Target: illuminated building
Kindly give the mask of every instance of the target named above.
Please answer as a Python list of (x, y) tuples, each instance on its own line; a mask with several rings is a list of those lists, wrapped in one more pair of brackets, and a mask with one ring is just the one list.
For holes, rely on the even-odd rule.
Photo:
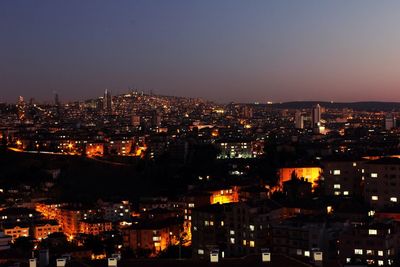
[(387, 221), (375, 221), (370, 223), (366, 223), (361, 225), (350, 225), (340, 234), (338, 244), (339, 248), (338, 253), (341, 264), (348, 264), (358, 262), (365, 262), (369, 266), (395, 266), (395, 260), (399, 252), (397, 242), (399, 233), (393, 222)]
[(178, 238), (177, 238), (180, 234), (180, 230), (181, 225), (174, 219), (170, 220), (160, 221), (155, 222), (141, 223), (137, 225), (133, 225), (127, 228), (122, 229), (123, 237), (123, 246), (135, 250), (140, 249), (149, 250), (153, 256), (166, 249), (170, 245), (176, 245)]
[(334, 158), (330, 160), (328, 159), (323, 161), (323, 170), (322, 177), (323, 181), (322, 186), (323, 186), (324, 194), (328, 196), (347, 196), (362, 195), (362, 162), (361, 160), (349, 159)]
[(220, 140), (216, 142), (216, 146), (220, 149), (220, 153), (218, 156), (219, 159), (246, 158), (252, 158), (256, 157), (253, 152), (253, 148), (252, 141), (238, 141), (224, 140)]
[(312, 126), (313, 128), (318, 127), (320, 126), (321, 120), (321, 116), (322, 112), (321, 107), (318, 103), (316, 106), (312, 108), (311, 120)]
[(51, 220), (56, 219), (59, 213), (59, 209), (63, 206), (65, 206), (65, 204), (63, 204), (56, 202), (47, 201), (45, 202), (38, 202), (35, 207), (36, 211), (41, 213), (46, 219), (50, 219)]
[(289, 167), (281, 168), (278, 170), (279, 184), (279, 188), (283, 188), (283, 183), (292, 179), (292, 175), (294, 174), (299, 178), (303, 178), (307, 181), (312, 183), (313, 188), (317, 185), (322, 169), (319, 167), (311, 166), (309, 167)]
[(238, 202), (239, 200), (239, 191), (238, 187), (234, 186), (234, 187), (227, 189), (216, 190), (211, 192), (210, 200), (210, 204), (223, 204), (227, 203)]
[(35, 222), (32, 228), (33, 236), (35, 239), (40, 240), (48, 237), (50, 234), (58, 232), (62, 232), (61, 226), (59, 225), (57, 221), (53, 220), (51, 220), (47, 221)]
[(270, 222), (280, 219), (283, 210), (279, 205), (268, 200), (256, 202), (239, 202), (220, 205), (216, 204), (192, 209), (192, 249), (194, 258), (207, 259), (212, 249), (219, 249), (221, 254), (225, 257), (239, 257), (256, 253), (262, 248), (269, 247), (271, 241), (269, 237)]
[(80, 223), (80, 228), (79, 233), (94, 235), (98, 235), (104, 232), (111, 231), (112, 231), (112, 223), (108, 221), (98, 220), (82, 220)]
[(364, 180), (364, 196), (367, 203), (376, 208), (382, 208), (386, 207), (397, 206), (400, 201), (400, 185), (397, 181), (398, 177), (400, 177), (400, 159), (393, 157), (383, 158), (367, 162), (363, 166), (364, 170), (363, 174)]
[(29, 235), (29, 225), (27, 224), (8, 224), (4, 225), (3, 226), (4, 235), (12, 237), (12, 239), (14, 242), (17, 238), (22, 237), (28, 237)]
[(85, 148), (86, 154), (88, 157), (97, 156), (103, 156), (104, 154), (104, 143), (97, 143), (87, 142)]
[(104, 111), (108, 113), (109, 114), (113, 113), (112, 112), (112, 99), (111, 92), (107, 89), (106, 89), (104, 94), (103, 103), (103, 107)]
[(298, 129), (303, 129), (304, 127), (304, 118), (301, 112), (300, 111), (296, 111), (295, 116), (295, 127)]

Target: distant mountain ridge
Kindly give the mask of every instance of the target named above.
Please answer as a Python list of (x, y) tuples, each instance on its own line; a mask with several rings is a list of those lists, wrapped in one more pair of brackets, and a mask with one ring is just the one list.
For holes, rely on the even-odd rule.
[(293, 101), (291, 102), (274, 103), (269, 105), (265, 104), (265, 105), (270, 106), (274, 108), (287, 109), (304, 109), (311, 108), (317, 104), (321, 105), (322, 107), (339, 109), (348, 108), (356, 110), (363, 110), (392, 111), (396, 111), (396, 110), (400, 111), (400, 102), (391, 102), (373, 101), (351, 102), (339, 102), (317, 101)]

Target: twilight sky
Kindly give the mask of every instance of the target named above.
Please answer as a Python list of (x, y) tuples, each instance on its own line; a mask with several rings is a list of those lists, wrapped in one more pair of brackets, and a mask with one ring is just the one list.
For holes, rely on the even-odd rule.
[(247, 102), (259, 101), (324, 100), (342, 101), (381, 100), (400, 101), (400, 1), (348, 0), (325, 1), (315, 0), (254, 0), (250, 1), (222, 0), (144, 0), (140, 1), (130, 0), (107, 1), (99, 0), (0, 0), (0, 101), (16, 101), (18, 95), (43, 100), (51, 100), (53, 90), (59, 93), (61, 100), (72, 100), (100, 96), (107, 87), (113, 94), (125, 92), (131, 87), (147, 90), (152, 89), (155, 93), (182, 96), (202, 97), (222, 102), (234, 101)]

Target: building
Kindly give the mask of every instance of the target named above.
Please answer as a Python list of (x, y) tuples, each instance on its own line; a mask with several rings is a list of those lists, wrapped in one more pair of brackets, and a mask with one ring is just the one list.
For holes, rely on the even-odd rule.
[(295, 116), (295, 128), (298, 129), (303, 129), (304, 127), (304, 117), (302, 113), (300, 112), (302, 111), (296, 111)]
[(62, 232), (62, 229), (59, 223), (55, 220), (46, 220), (48, 221), (43, 221), (35, 222), (32, 228), (33, 237), (38, 240), (39, 240), (49, 237), (47, 236), (53, 233)]
[(4, 234), (4, 232), (0, 232), (0, 251), (6, 250), (10, 249), (10, 244), (12, 240), (12, 238), (11, 237)]
[(395, 260), (399, 252), (397, 243), (398, 235), (398, 231), (393, 222), (387, 221), (374, 221), (374, 222), (357, 225), (353, 224), (349, 226), (340, 235), (338, 244), (339, 248), (338, 255), (342, 264), (357, 263), (365, 263), (371, 266), (397, 266)]
[(279, 184), (278, 185), (281, 190), (283, 187), (283, 183), (292, 179), (293, 175), (294, 175), (298, 178), (304, 178), (306, 182), (307, 181), (312, 183), (313, 189), (316, 185), (317, 186), (322, 170), (319, 166), (300, 166), (296, 167), (288, 167), (280, 168), (278, 171)]
[(104, 94), (103, 103), (103, 108), (106, 113), (111, 114), (112, 112), (112, 99), (111, 92), (107, 89), (106, 89)]
[(12, 239), (12, 241), (15, 241), (17, 238), (22, 237), (28, 237), (29, 235), (29, 225), (24, 223), (20, 223), (16, 224), (15, 223), (13, 224), (7, 224), (3, 225), (3, 231), (6, 236), (10, 236)]
[(91, 235), (97, 235), (101, 234), (105, 232), (112, 231), (112, 224), (110, 221), (100, 220), (82, 220), (79, 225), (80, 227), (79, 233)]
[(312, 112), (311, 117), (312, 128), (319, 128), (317, 127), (321, 126), (321, 118), (322, 110), (320, 105), (318, 103), (316, 106), (312, 108)]
[(362, 165), (365, 160), (354, 159), (348, 158), (333, 158), (322, 161), (322, 178), (321, 176), (323, 190), (324, 194), (328, 196), (360, 196), (362, 193)]
[(147, 250), (151, 255), (155, 255), (164, 250), (170, 245), (175, 245), (179, 239), (180, 234), (180, 230), (182, 225), (174, 218), (162, 221), (150, 222), (152, 221), (144, 222), (140, 223), (127, 228), (122, 229), (123, 239), (123, 246), (130, 249), (135, 250), (141, 249), (143, 250)]
[(396, 127), (396, 118), (393, 114), (389, 114), (385, 116), (385, 130), (391, 130)]
[(397, 205), (400, 200), (400, 158), (381, 158), (379, 159), (370, 161), (363, 164), (364, 174), (363, 172), (364, 182), (364, 196), (367, 203), (376, 208), (382, 208)]
[(212, 250), (217, 249), (220, 251), (221, 257), (236, 257), (253, 254), (259, 252), (261, 248), (270, 247), (270, 238), (269, 231), (271, 222), (277, 221), (283, 217), (283, 209), (275, 203), (268, 200), (256, 202), (243, 202), (223, 204), (224, 205), (217, 204), (196, 208), (192, 210), (192, 239), (193, 257), (198, 258), (207, 258)]

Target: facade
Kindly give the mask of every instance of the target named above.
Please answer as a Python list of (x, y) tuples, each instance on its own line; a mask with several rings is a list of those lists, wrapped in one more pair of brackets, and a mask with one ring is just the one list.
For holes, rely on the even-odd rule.
[(324, 194), (328, 196), (360, 196), (362, 193), (362, 165), (363, 161), (359, 160), (343, 159), (334, 159), (332, 160), (327, 160), (323, 162), (323, 166), (322, 177), (323, 183), (322, 183)]
[(11, 224), (9, 225), (4, 225), (3, 228), (4, 234), (11, 237), (13, 241), (20, 237), (28, 237), (29, 235), (29, 225), (25, 224)]
[(341, 264), (358, 263), (364, 263), (370, 266), (396, 266), (395, 260), (398, 254), (398, 247), (397, 243), (398, 235), (398, 231), (393, 223), (389, 221), (385, 221), (383, 222), (374, 222), (361, 225), (351, 225), (339, 236), (339, 256)]
[(48, 221), (36, 222), (33, 226), (32, 228), (33, 236), (35, 239), (40, 240), (48, 237), (50, 234), (58, 232), (62, 232), (62, 229), (58, 222), (54, 220), (50, 220)]
[(222, 257), (237, 257), (257, 253), (262, 248), (269, 247), (271, 242), (269, 231), (271, 223), (283, 217), (283, 208), (267, 200), (255, 203), (249, 202), (243, 202), (224, 204), (223, 205), (217, 204), (195, 209), (192, 212), (192, 239), (193, 257), (200, 258), (207, 258), (212, 250), (219, 249)]
[(79, 223), (80, 228), (80, 233), (91, 235), (98, 235), (108, 231), (112, 231), (112, 223), (108, 221), (100, 220), (84, 220)]
[(397, 205), (400, 200), (400, 158), (380, 158), (382, 159), (373, 160), (364, 164), (364, 171), (363, 175), (364, 179), (364, 196), (367, 203), (376, 208), (383, 208)]

